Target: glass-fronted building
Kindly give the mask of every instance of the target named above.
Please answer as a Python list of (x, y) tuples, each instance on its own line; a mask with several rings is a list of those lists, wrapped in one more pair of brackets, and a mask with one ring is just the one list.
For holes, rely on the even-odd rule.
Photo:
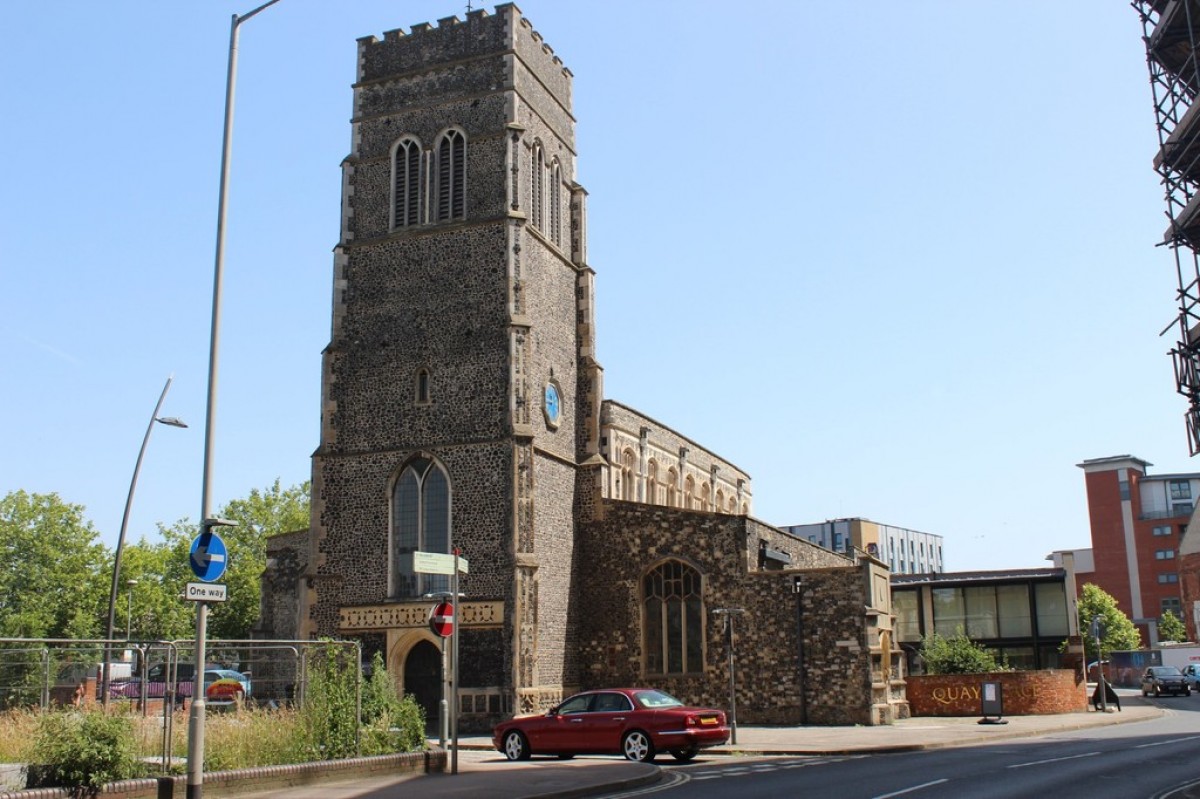
[(892, 604), (896, 620), (895, 635), (898, 642), (908, 655), (908, 674), (924, 673), (919, 653), (923, 637), (934, 632), (947, 638), (961, 631), (974, 641), (993, 651), (1013, 669), (1057, 668), (1061, 662), (1060, 646), (1069, 636), (1078, 634), (1073, 580), (1065, 569), (1045, 568), (1040, 569), (932, 574), (892, 574), (891, 579)]

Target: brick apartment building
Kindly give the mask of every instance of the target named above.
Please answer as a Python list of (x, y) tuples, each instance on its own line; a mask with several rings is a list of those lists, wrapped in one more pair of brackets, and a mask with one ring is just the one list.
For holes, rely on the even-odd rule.
[[(1147, 471), (1152, 464), (1127, 454), (1086, 460), (1077, 465), (1084, 470), (1092, 545), (1091, 550), (1076, 552), (1077, 584), (1094, 583), (1113, 596), (1121, 609), (1140, 627), (1145, 645), (1157, 643), (1157, 620), (1168, 610), (1186, 619), (1194, 637), (1195, 623), (1191, 613), (1183, 614), (1180, 548), (1200, 490), (1200, 473), (1179, 473), (1152, 475)], [(1092, 571), (1088, 571), (1089, 554)]]

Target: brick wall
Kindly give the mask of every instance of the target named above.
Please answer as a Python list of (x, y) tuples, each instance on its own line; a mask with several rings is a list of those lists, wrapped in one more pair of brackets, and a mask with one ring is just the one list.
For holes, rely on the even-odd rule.
[(982, 683), (999, 682), (1002, 688), (1002, 715), (1042, 715), (1081, 712), (1086, 710), (1088, 699), (1086, 684), (1071, 670), (1049, 669), (1034, 671), (1019, 671), (963, 675), (938, 675), (908, 676), (907, 681), (907, 697), (912, 716), (982, 716), (981, 705)]

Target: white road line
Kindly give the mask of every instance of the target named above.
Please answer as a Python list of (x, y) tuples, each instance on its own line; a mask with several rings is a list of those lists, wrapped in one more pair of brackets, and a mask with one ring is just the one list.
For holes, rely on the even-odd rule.
[(1006, 768), (1015, 769), (1030, 766), (1039, 765), (1089, 757), (1100, 755), (1100, 752), (1090, 752), (1084, 754), (1029, 762), (1025, 763), (1010, 765)]
[(938, 780), (933, 781), (914, 786), (890, 793), (879, 795), (872, 799), (889, 799), (889, 797), (894, 797), (924, 789), (933, 786), (948, 782), (948, 779), (943, 778)]
[(1145, 744), (1135, 746), (1135, 748), (1140, 749), (1186, 742), (1200, 739), (1200, 736), (1192, 736), (1183, 738)]

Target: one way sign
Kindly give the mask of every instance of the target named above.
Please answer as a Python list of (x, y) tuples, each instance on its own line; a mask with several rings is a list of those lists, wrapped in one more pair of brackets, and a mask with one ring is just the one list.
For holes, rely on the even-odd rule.
[(216, 533), (210, 530), (206, 530), (195, 538), (191, 546), (189, 561), (194, 575), (199, 579), (205, 582), (214, 582), (218, 580), (224, 575), (227, 564), (227, 550), (223, 539)]

